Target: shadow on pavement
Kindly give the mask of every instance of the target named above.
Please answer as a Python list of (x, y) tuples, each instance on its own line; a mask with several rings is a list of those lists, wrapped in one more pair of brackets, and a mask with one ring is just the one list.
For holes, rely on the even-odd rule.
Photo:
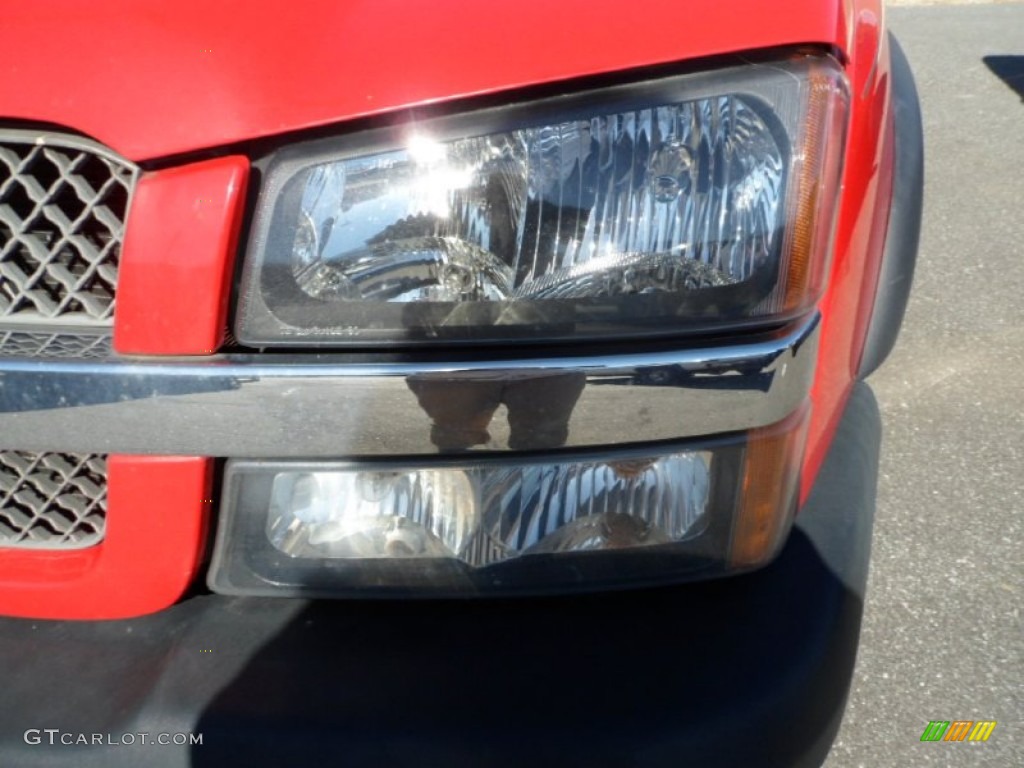
[(990, 71), (998, 77), (1024, 100), (1024, 56), (1018, 55), (990, 55), (983, 57), (983, 61)]

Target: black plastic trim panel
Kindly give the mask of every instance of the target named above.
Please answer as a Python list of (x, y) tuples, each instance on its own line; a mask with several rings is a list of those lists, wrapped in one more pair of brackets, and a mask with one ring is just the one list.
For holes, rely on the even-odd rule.
[(921, 108), (912, 72), (905, 54), (895, 37), (889, 34), (891, 58), (892, 88), (895, 131), (893, 194), (892, 205), (874, 304), (858, 375), (865, 379), (884, 362), (895, 345), (908, 302), (917, 258), (923, 208), (924, 168), (924, 144)]

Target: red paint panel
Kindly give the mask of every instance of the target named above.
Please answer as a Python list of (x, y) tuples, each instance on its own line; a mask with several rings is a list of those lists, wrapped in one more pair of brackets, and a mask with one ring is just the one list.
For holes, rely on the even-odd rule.
[(801, 481), (801, 502), (805, 500), (828, 450), (855, 379), (881, 259), (891, 197), (893, 148), (890, 109), (888, 44), (881, 25), (882, 11), (880, 0), (858, 0), (852, 33), (853, 42), (847, 74), (853, 87), (842, 200), (839, 215), (829, 284), (821, 302), (822, 330), (817, 369), (812, 389), (813, 408)]
[(134, 160), (164, 156), (439, 101), (630, 68), (786, 44), (823, 43), (845, 49), (848, 27), (842, 0), (787, 0), (784, 4), (752, 0), (648, 0), (638, 3), (579, 0), (519, 0), (512, 5), (456, 0), (311, 0), (298, 4), (284, 0), (174, 0), (33, 0), (5, 3), (0, 33), (0, 116), (64, 124), (84, 132)]
[(224, 340), (231, 280), (241, 220), (243, 216), (249, 164), (245, 157), (231, 156), (146, 174), (139, 181), (130, 208), (120, 264), (114, 334), (114, 349), (123, 354), (199, 355), (213, 353)]
[(154, 457), (110, 456), (108, 460), (108, 506), (106, 536), (100, 544), (83, 550), (68, 552), (47, 552), (0, 548), (0, 614), (45, 619), (104, 619), (127, 618), (162, 610), (177, 601), (195, 578), (205, 549), (212, 485), (212, 459), (189, 457)]

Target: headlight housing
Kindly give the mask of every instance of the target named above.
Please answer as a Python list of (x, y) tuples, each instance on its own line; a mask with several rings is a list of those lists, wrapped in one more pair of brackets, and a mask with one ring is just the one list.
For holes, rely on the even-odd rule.
[(782, 422), (746, 433), (673, 445), (659, 444), (586, 453), (496, 459), (468, 456), (431, 461), (373, 462), (229, 461), (225, 477), (224, 502), (209, 579), (211, 590), (231, 594), (339, 596), (461, 596), (590, 590), (706, 576), (763, 565), (777, 553), (793, 519), (808, 409), (803, 407)]
[(236, 336), (250, 346), (367, 345), (440, 342), (559, 341), (584, 338), (643, 337), (713, 330), (792, 317), (808, 309), (821, 293), (833, 223), (846, 119), (846, 84), (839, 66), (828, 56), (803, 55), (632, 84), (512, 106), (426, 120), (288, 147), (269, 157), (242, 279)]

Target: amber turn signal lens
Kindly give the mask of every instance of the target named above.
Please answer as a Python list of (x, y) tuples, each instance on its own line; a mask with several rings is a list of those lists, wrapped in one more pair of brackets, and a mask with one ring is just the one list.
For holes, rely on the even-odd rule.
[(809, 407), (805, 406), (780, 423), (750, 432), (746, 455), (741, 501), (735, 520), (730, 561), (733, 566), (745, 568), (763, 564), (773, 556), (781, 545), (790, 524), (795, 506), (795, 496), (806, 436)]
[(788, 255), (783, 278), (781, 312), (792, 312), (806, 305), (807, 297), (820, 295), (829, 261), (828, 253), (832, 243), (840, 188), (838, 183), (844, 154), (845, 120), (845, 103), (838, 95), (834, 79), (817, 70), (808, 77), (807, 113), (801, 128), (802, 151), (795, 163), (796, 193), (790, 198), (788, 215), (792, 225), (786, 237), (785, 251)]

